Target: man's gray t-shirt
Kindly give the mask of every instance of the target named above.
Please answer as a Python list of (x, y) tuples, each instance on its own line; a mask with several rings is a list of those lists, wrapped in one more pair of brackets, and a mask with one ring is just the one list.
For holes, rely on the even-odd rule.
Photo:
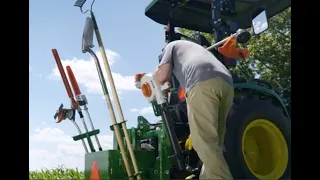
[(172, 66), (172, 72), (187, 93), (192, 87), (200, 82), (213, 78), (220, 78), (232, 85), (233, 83), (232, 77), (228, 69), (210, 52), (201, 46), (195, 43), (189, 41), (183, 40), (178, 40), (167, 44), (163, 52), (161, 61), (159, 65), (170, 63)]

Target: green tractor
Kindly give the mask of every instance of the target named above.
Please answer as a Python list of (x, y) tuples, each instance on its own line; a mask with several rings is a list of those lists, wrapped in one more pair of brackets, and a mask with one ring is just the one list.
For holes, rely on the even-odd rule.
[[(100, 179), (194, 179), (198, 178), (199, 173), (202, 163), (193, 149), (189, 149), (185, 145), (190, 133), (188, 123), (186, 102), (179, 93), (183, 92), (174, 76), (172, 76), (170, 91), (164, 96), (162, 87), (155, 85), (155, 95), (139, 85), (144, 95), (153, 107), (155, 116), (163, 118), (158, 123), (152, 124), (142, 116), (137, 117), (138, 124), (136, 128), (126, 129), (124, 120), (120, 123), (114, 123), (110, 128), (115, 132), (113, 150), (92, 151), (85, 154), (85, 179)], [(234, 103), (227, 120), (227, 129), (224, 146), (224, 155), (227, 161), (234, 179), (291, 179), (291, 119), (284, 101), (268, 82), (259, 79), (245, 80), (233, 73), (235, 94)], [(268, 19), (291, 6), (291, 0), (153, 0), (146, 8), (145, 15), (159, 24), (166, 25), (165, 38), (167, 42), (183, 38), (194, 41), (206, 47), (228, 68), (232, 69), (236, 64), (234, 59), (227, 58), (216, 49), (227, 42), (227, 37), (234, 37), (238, 43), (246, 43), (252, 35), (261, 33), (268, 28)], [(199, 32), (212, 33), (216, 43), (211, 45), (207, 39), (200, 35), (196, 40), (174, 31), (176, 26)], [(92, 34), (94, 29), (98, 39), (99, 46), (103, 48), (102, 42), (94, 16), (91, 11), (92, 22), (84, 31)], [(152, 75), (137, 74), (136, 81), (145, 81), (142, 86), (152, 82)], [(84, 36), (83, 47), (92, 47), (92, 36)], [(90, 132), (73, 139), (80, 140), (99, 133)], [(79, 0), (77, 6), (81, 7), (85, 1)], [(253, 34), (245, 30), (253, 26)], [(131, 157), (132, 163), (128, 163), (127, 155)], [(105, 95), (109, 93), (104, 88)]]

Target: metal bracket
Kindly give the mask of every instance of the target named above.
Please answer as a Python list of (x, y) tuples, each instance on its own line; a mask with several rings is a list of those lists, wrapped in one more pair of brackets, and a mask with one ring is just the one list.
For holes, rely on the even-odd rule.
[(168, 22), (167, 26), (167, 30), (165, 32), (165, 39), (167, 43), (168, 43), (176, 39), (176, 37), (174, 29), (174, 24), (173, 20), (175, 8), (179, 5), (179, 1), (177, 0), (171, 0), (171, 6)]
[(216, 42), (218, 42), (224, 39), (224, 38), (228, 36), (232, 33), (229, 25), (221, 19), (221, 13), (234, 13), (235, 11), (234, 6), (234, 0), (212, 0), (211, 3), (212, 18), (211, 22), (213, 29), (213, 35)]
[(83, 8), (82, 10), (83, 6), (87, 0), (77, 0), (74, 5), (75, 6), (80, 8), (81, 13), (85, 14), (85, 13), (89, 11), (89, 10), (92, 11), (93, 3), (94, 5), (95, 0), (93, 0), (91, 4), (90, 9), (88, 9), (83, 12)]
[(75, 6), (80, 8), (81, 13), (83, 13), (83, 14), (87, 12), (88, 11), (87, 9), (84, 13), (82, 9), (82, 8), (86, 1), (87, 0), (77, 0), (74, 5)]
[(95, 129), (95, 130), (85, 133), (74, 136), (73, 135), (73, 140), (76, 141), (84, 139), (88, 137), (89, 135), (89, 137), (97, 135), (101, 132), (100, 131), (99, 129)]
[(114, 126), (120, 126), (122, 124), (127, 122), (126, 119), (125, 121), (119, 122), (111, 125), (110, 128), (111, 131), (114, 131)]
[(213, 30), (215, 31), (220, 28), (221, 24), (221, 3), (219, 3), (223, 1), (220, 0), (212, 0), (211, 3), (212, 18), (212, 22), (211, 22), (213, 26), (214, 29)]

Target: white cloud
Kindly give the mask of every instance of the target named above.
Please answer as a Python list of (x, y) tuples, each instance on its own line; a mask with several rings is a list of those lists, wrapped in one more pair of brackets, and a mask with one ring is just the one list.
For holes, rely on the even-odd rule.
[[(82, 171), (84, 167), (84, 157), (85, 151), (81, 142), (79, 141), (75, 142), (70, 135), (65, 134), (61, 129), (57, 128), (40, 128), (34, 130), (34, 134), (30, 136), (30, 140), (29, 145), (40, 144), (46, 147), (52, 146), (53, 148), (50, 149), (46, 148), (38, 148), (31, 147), (29, 153), (29, 166), (30, 170), (40, 170), (41, 168), (45, 168), (49, 169), (59, 167), (57, 166), (62, 165), (67, 168), (77, 168)], [(110, 149), (112, 148), (113, 140), (112, 135), (105, 134), (103, 135), (98, 135), (99, 140), (103, 150)], [(93, 142), (96, 150), (98, 150), (94, 138), (92, 137)], [(90, 147), (87, 145), (88, 151)]]
[(139, 109), (133, 108), (129, 111), (134, 112), (139, 112)]
[(149, 107), (142, 108), (140, 111), (140, 114), (148, 114), (153, 113), (153, 109), (151, 106)]
[(37, 74), (37, 78), (38, 76), (40, 79), (44, 76), (41, 74)]
[(141, 115), (149, 114), (153, 113), (153, 109), (151, 105), (149, 106), (151, 107), (145, 107), (141, 109), (133, 108), (129, 111), (134, 112), (136, 112), (140, 114)]
[(31, 67), (30, 63), (29, 65), (29, 76), (32, 75), (37, 77), (41, 79), (43, 76), (42, 74), (37, 72), (37, 68), (35, 67)]
[[(72, 69), (73, 73), (74, 73), (79, 85), (83, 85), (89, 93), (99, 93), (101, 96), (103, 93), (98, 74), (94, 60), (91, 58), (86, 60), (84, 59), (73, 58), (73, 59), (60, 60), (65, 68), (68, 64)], [(114, 82), (117, 89), (118, 94), (124, 91), (135, 91), (137, 90), (134, 84), (134, 76), (124, 76), (118, 73), (112, 72)], [(107, 49), (106, 52), (108, 59), (110, 65), (115, 64), (116, 60), (120, 58), (120, 55), (115, 52), (111, 50)], [(100, 65), (104, 75), (110, 95), (112, 95), (111, 89), (109, 83), (102, 59), (101, 54), (98, 50), (96, 53), (99, 59)], [(62, 80), (58, 69), (56, 65), (52, 71), (50, 78), (55, 79)]]

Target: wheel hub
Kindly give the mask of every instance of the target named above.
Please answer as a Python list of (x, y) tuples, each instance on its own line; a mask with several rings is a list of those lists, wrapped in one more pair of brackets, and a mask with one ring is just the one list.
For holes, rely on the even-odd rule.
[(284, 173), (287, 167), (288, 161), (288, 149), (286, 141), (281, 131), (275, 124), (268, 120), (262, 119), (257, 119), (248, 124), (243, 134), (242, 143), (242, 152), (247, 166), (250, 171), (254, 175), (259, 179), (279, 179)]

